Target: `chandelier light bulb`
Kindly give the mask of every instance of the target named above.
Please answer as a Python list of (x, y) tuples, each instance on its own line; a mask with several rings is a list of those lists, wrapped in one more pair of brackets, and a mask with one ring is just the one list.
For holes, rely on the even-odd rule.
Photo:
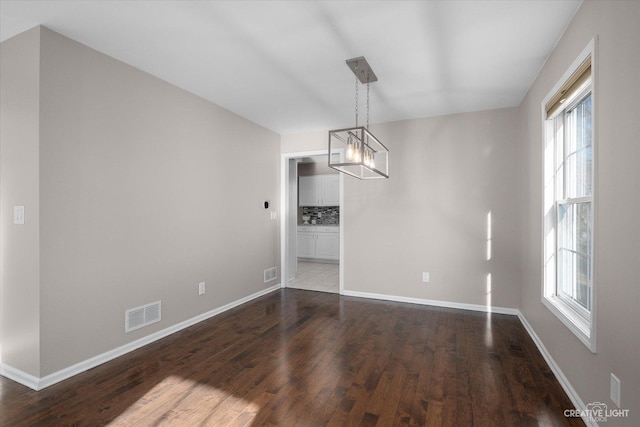
[(354, 151), (352, 138), (350, 136), (348, 139), (348, 144), (346, 152), (346, 159), (350, 161), (351, 160), (353, 160), (354, 156)]

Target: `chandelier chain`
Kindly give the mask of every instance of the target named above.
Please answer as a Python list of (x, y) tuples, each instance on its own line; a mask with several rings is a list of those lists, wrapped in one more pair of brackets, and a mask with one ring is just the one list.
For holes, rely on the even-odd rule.
[(356, 128), (358, 125), (358, 114), (359, 116), (358, 107), (358, 79), (356, 75), (355, 82), (355, 120)]
[(366, 128), (369, 129), (369, 79), (367, 75), (367, 98), (366, 117)]

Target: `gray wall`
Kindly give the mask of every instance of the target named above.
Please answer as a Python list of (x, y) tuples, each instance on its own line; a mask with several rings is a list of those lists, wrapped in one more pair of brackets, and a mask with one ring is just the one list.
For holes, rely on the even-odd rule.
[[(31, 239), (29, 248), (39, 253), (40, 280), (31, 273), (39, 270), (37, 257), (27, 265), (13, 265), (2, 285), (7, 289), (28, 278), (30, 285), (39, 290), (39, 322), (40, 361), (31, 354), (38, 348), (32, 346), (13, 351), (11, 310), (32, 309), (38, 298), (19, 301), (10, 295), (2, 301), (5, 318), (3, 348), (6, 363), (33, 375), (43, 376), (259, 291), (278, 282), (263, 283), (263, 269), (279, 265), (278, 221), (271, 220), (262, 205), (268, 198), (274, 206), (279, 206), (279, 135), (123, 63), (43, 28), (41, 32), (39, 109), (41, 124), (28, 123), (23, 131), (41, 135), (30, 152), (29, 184), (3, 178), (2, 194), (17, 194), (2, 207), (6, 210), (25, 193), (35, 201), (26, 202), (30, 223), (23, 229), (38, 232), (38, 199), (39, 203), (39, 245), (37, 237)], [(162, 322), (124, 334), (124, 310), (162, 299)], [(199, 281), (207, 281), (207, 294), (198, 297)], [(20, 143), (3, 135), (3, 149)], [(27, 72), (38, 75), (37, 62), (30, 61)], [(14, 249), (14, 237), (8, 234), (7, 245)], [(8, 216), (3, 216), (3, 228), (18, 229), (7, 224)]]
[[(517, 308), (519, 304), (518, 237), (518, 218), (517, 205), (519, 138), (517, 131), (517, 110), (512, 108), (440, 117), (385, 123), (371, 126), (371, 130), (391, 151), (389, 180), (361, 181), (350, 178), (345, 179), (344, 198), (344, 258), (345, 290), (482, 305)], [(310, 132), (282, 136), (282, 152), (293, 152), (326, 148), (326, 132)], [(492, 257), (487, 261), (487, 216), (490, 211), (492, 220)], [(431, 278), (429, 285), (422, 283), (422, 271), (429, 271)], [(491, 274), (491, 290), (487, 290), (487, 277)]]
[[(640, 120), (640, 70), (640, 2), (584, 2), (528, 93), (520, 108), (524, 148), (521, 154), (522, 182), (520, 187), (521, 219), (522, 286), (521, 309), (553, 357), (585, 403), (600, 401), (615, 407), (609, 398), (610, 372), (614, 373), (622, 382), (622, 407), (632, 410), (628, 419), (609, 419), (607, 425), (640, 426), (640, 309)], [(595, 266), (597, 331), (597, 353), (593, 354), (541, 303), (542, 165), (541, 101), (595, 35), (599, 38), (595, 101), (596, 136), (595, 239)]]
[[(39, 75), (40, 29), (36, 28), (12, 38), (0, 44), (0, 174), (0, 232), (2, 236), (0, 275), (1, 291), (2, 362), (35, 376), (40, 374), (40, 264), (39, 245), (40, 239), (39, 216), (39, 103), (40, 88)], [(25, 225), (13, 225), (13, 206), (25, 206)]]

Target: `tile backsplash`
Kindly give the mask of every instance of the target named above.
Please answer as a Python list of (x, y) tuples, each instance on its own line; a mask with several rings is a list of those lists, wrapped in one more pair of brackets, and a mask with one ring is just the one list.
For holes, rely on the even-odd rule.
[[(339, 225), (339, 206), (330, 206), (328, 207), (302, 207), (302, 216), (309, 216), (310, 218), (308, 221), (309, 224), (313, 224), (314, 219), (316, 225)], [(300, 224), (302, 224), (305, 222), (301, 219)]]

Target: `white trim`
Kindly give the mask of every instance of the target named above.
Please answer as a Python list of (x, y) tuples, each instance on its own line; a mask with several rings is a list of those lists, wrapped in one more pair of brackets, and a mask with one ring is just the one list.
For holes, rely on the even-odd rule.
[(0, 375), (1, 375), (34, 390), (38, 390), (39, 378), (24, 372), (4, 363), (0, 367)]
[(576, 313), (572, 312), (572, 309), (558, 298), (554, 296), (552, 297), (544, 297), (542, 302), (568, 329), (572, 331), (577, 338), (587, 347), (593, 352), (595, 353), (595, 346), (593, 348), (588, 333), (590, 327), (587, 322), (581, 316)]
[(599, 118), (600, 114), (599, 109), (599, 46), (599, 38), (597, 34), (591, 41), (592, 47), (591, 65), (592, 81), (592, 153), (593, 158), (592, 171), (592, 215), (591, 219), (592, 233), (592, 244), (591, 251), (592, 253), (591, 266), (592, 287), (591, 292), (591, 313), (590, 332), (591, 350), (594, 354), (597, 349), (597, 280), (598, 276), (597, 265), (597, 243), (599, 240), (599, 227), (596, 221), (599, 209), (598, 207), (599, 191), (598, 179), (599, 173)]
[[(285, 219), (287, 212), (287, 206), (288, 196), (287, 192), (288, 174), (288, 160), (302, 157), (306, 157), (320, 155), (328, 155), (328, 151), (324, 149), (319, 150), (314, 150), (298, 152), (291, 152), (281, 153), (281, 196), (280, 235), (281, 261), (281, 275), (286, 276), (286, 268), (287, 258), (286, 254), (287, 242), (286, 236), (287, 230)], [(339, 218), (340, 240), (339, 273), (339, 293), (343, 295), (344, 287), (344, 192), (344, 174), (340, 172), (340, 205)], [(282, 280), (282, 288), (286, 287), (288, 281)]]
[(339, 248), (339, 293), (341, 296), (344, 292), (344, 270), (343, 266), (345, 265), (344, 258), (344, 244), (345, 238), (344, 223), (345, 213), (344, 204), (344, 184), (345, 174), (340, 172), (340, 178), (339, 182), (340, 190), (339, 198), (340, 203), (339, 218), (339, 231), (340, 235)]
[(390, 301), (442, 307), (458, 309), (484, 312), (501, 314), (518, 315), (519, 311), (518, 309), (502, 307), (486, 306), (487, 305), (462, 303), (446, 301), (425, 299), (417, 298), (382, 294), (344, 290), (342, 295), (356, 297)]
[[(597, 193), (598, 155), (597, 151), (598, 143), (598, 119), (599, 115), (597, 99), (598, 77), (598, 36), (591, 40), (544, 98), (541, 104), (542, 130), (542, 146), (541, 167), (542, 175), (541, 232), (542, 251), (541, 264), (542, 279), (541, 288), (541, 302), (593, 353), (596, 353), (597, 292), (596, 247), (598, 228), (595, 220), (597, 216)], [(545, 223), (545, 147), (547, 143), (547, 129), (546, 124), (550, 119), (546, 118), (546, 105), (584, 61), (591, 57), (591, 80), (590, 87), (593, 108), (592, 113), (592, 132), (593, 168), (592, 172), (591, 221), (592, 238), (591, 257), (591, 272), (590, 315), (584, 326), (580, 315), (574, 315), (571, 307), (558, 298), (554, 298), (556, 283), (551, 284), (547, 283), (546, 260), (546, 246), (545, 235), (547, 231)], [(554, 147), (554, 159), (557, 154)], [(554, 193), (557, 187), (554, 182)], [(566, 107), (559, 111), (566, 111)]]
[(318, 149), (314, 150), (305, 151), (297, 152), (286, 152), (281, 154), (283, 159), (285, 159), (305, 157), (321, 155), (327, 155), (328, 153), (327, 149)]
[(41, 378), (38, 378), (3, 363), (1, 367), (0, 374), (32, 389), (38, 391), (109, 361), (156, 341), (181, 330), (210, 318), (259, 297), (280, 289), (281, 285), (279, 283), (270, 287), (194, 317), (126, 344), (53, 373)]
[(281, 288), (285, 288), (287, 283), (286, 256), (286, 238), (287, 234), (286, 225), (286, 218), (288, 214), (288, 195), (286, 191), (288, 179), (287, 173), (288, 169), (288, 163), (287, 165), (288, 158), (283, 154), (281, 154), (280, 199), (280, 260), (281, 264), (280, 268), (281, 276)]
[[(541, 339), (538, 337), (533, 328), (522, 313), (518, 309), (518, 317), (526, 330), (552, 371), (565, 392), (577, 410), (586, 411), (586, 406), (578, 394), (564, 374), (544, 345)], [(593, 421), (588, 417), (582, 417), (583, 420), (587, 426), (591, 426), (598, 427), (597, 423)]]

